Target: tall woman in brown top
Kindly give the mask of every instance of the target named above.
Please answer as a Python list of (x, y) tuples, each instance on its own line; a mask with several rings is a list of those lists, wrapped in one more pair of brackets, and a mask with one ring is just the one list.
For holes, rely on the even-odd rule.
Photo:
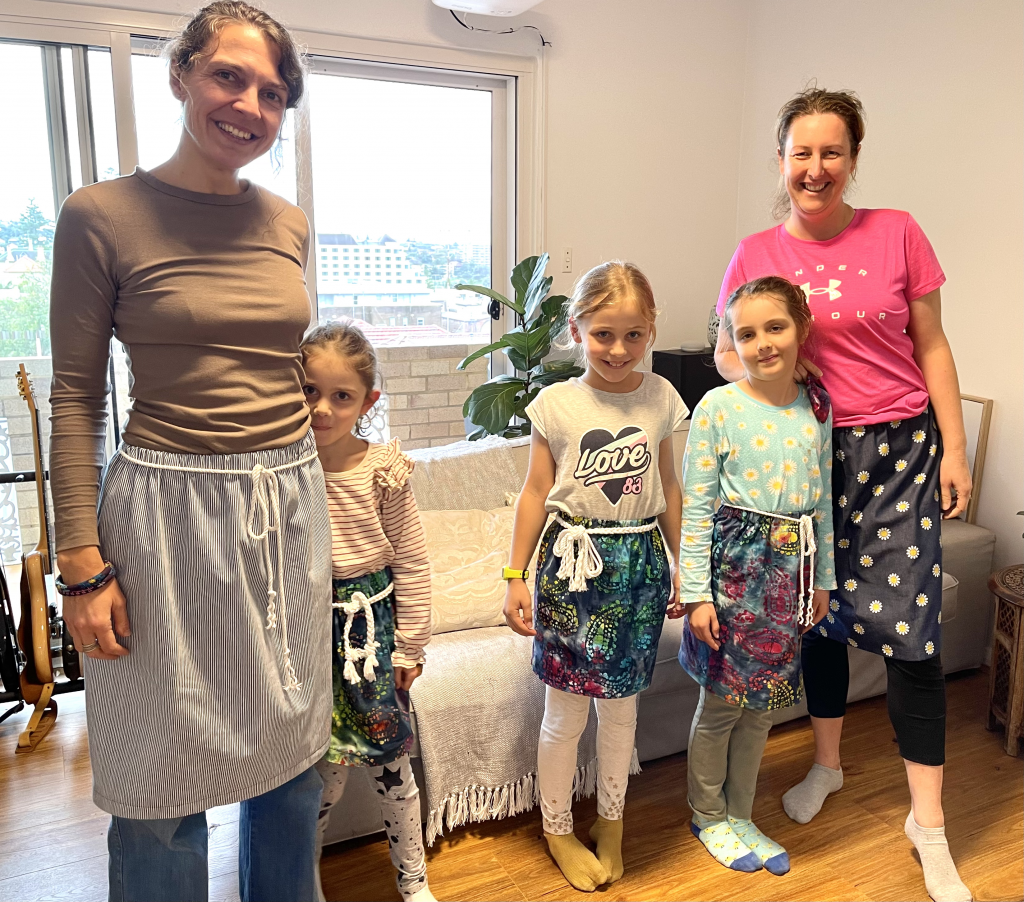
[[(176, 153), (156, 169), (75, 191), (60, 212), (55, 239), (51, 310), (54, 364), (51, 460), (59, 569), (65, 585), (87, 584), (65, 599), (65, 618), (85, 659), (86, 695), (95, 802), (109, 813), (110, 899), (205, 899), (207, 895), (207, 808), (241, 801), (239, 864), (241, 899), (313, 900), (314, 838), (322, 782), (313, 766), (328, 745), (330, 708), (330, 536), (323, 479), (304, 401), (298, 343), (311, 318), (303, 276), (310, 231), (301, 210), (237, 175), (240, 168), (271, 149), (286, 112), (302, 99), (304, 71), (292, 37), (271, 17), (237, 0), (219, 0), (198, 13), (171, 47), (171, 89), (183, 105), (183, 132)], [(108, 354), (112, 335), (128, 349), (132, 403), (121, 447), (103, 472)]]

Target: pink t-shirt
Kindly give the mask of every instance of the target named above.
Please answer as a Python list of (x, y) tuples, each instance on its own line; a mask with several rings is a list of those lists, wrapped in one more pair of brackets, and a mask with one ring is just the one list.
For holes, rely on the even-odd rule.
[(940, 287), (946, 281), (931, 244), (909, 212), (882, 209), (858, 209), (846, 230), (828, 241), (808, 241), (791, 237), (784, 224), (742, 239), (725, 274), (717, 308), (720, 315), (731, 292), (749, 280), (769, 275), (780, 275), (802, 287), (814, 318), (813, 338), (806, 352), (823, 371), (822, 380), (832, 399), (836, 427), (864, 425), (916, 416), (926, 409), (929, 399), (922, 372), (913, 358), (913, 343), (905, 331), (909, 321), (909, 303)]

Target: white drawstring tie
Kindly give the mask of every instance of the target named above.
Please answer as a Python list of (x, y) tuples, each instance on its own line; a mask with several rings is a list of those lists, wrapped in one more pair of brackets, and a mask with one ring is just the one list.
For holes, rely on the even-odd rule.
[(657, 528), (657, 521), (635, 526), (587, 528), (581, 525), (569, 524), (557, 515), (553, 518), (562, 528), (552, 547), (552, 552), (562, 560), (556, 575), (558, 579), (569, 579), (568, 590), (578, 592), (586, 591), (588, 581), (600, 575), (603, 571), (603, 561), (590, 536), (594, 534), (603, 535), (620, 535), (650, 532)]
[[(797, 517), (791, 517), (777, 513), (732, 505), (723, 505), (739, 510), (798, 524), (798, 535), (800, 547), (799, 578), (799, 597), (797, 615), (797, 626), (813, 626), (813, 586), (815, 570), (815, 557), (817, 550), (813, 517), (807, 513)], [(806, 587), (805, 570), (804, 565), (808, 558), (811, 575), (811, 585)]]
[[(393, 583), (389, 583), (385, 589), (369, 598), (360, 590), (354, 591), (347, 602), (332, 602), (332, 607), (343, 611), (346, 616), (343, 632), (343, 650), (345, 661), (343, 670), (344, 678), (352, 684), (359, 684), (360, 678), (356, 665), (359, 661), (363, 661), (363, 670), (362, 679), (373, 683), (376, 679), (375, 669), (380, 665), (375, 653), (381, 644), (376, 640), (372, 605), (386, 597), (393, 591)], [(366, 637), (362, 649), (351, 646), (350, 635), (355, 616), (362, 611), (366, 625)]]
[[(297, 467), (315, 460), (318, 455), (315, 451), (298, 460), (275, 467), (265, 467), (258, 463), (250, 470), (239, 470), (176, 466), (146, 461), (131, 455), (123, 445), (119, 451), (126, 459), (141, 466), (153, 469), (210, 474), (249, 475), (251, 483), (246, 529), (248, 537), (260, 545), (267, 578), (267, 594), (266, 629), (276, 631), (278, 623), (278, 604), (280, 608), (281, 641), (284, 664), (284, 691), (294, 691), (302, 688), (291, 661), (287, 630), (287, 607), (284, 588), (284, 551), (281, 531), (280, 502), (280, 490), (277, 472)], [(271, 550), (270, 533), (277, 533), (276, 571), (274, 556)], [(280, 591), (275, 588), (275, 583), (279, 583)]]

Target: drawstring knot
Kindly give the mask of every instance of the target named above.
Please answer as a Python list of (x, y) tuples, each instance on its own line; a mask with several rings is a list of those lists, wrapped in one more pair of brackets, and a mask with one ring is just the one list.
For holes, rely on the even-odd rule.
[(557, 574), (557, 578), (569, 580), (569, 591), (581, 592), (586, 590), (587, 581), (600, 575), (603, 571), (603, 562), (586, 528), (581, 525), (566, 525), (559, 534), (553, 546), (553, 553), (562, 559)]
[[(797, 617), (798, 624), (802, 626), (811, 626), (813, 622), (813, 588), (815, 569), (815, 555), (817, 551), (813, 518), (809, 514), (800, 515), (798, 528), (800, 544), (800, 590)], [(811, 575), (811, 585), (805, 588), (805, 560), (809, 560), (809, 568)]]
[(588, 528), (581, 525), (568, 523), (556, 515), (554, 520), (563, 527), (552, 547), (552, 553), (562, 559), (556, 577), (569, 580), (569, 591), (581, 592), (586, 591), (588, 580), (595, 578), (603, 572), (603, 561), (591, 537), (592, 534), (609, 535), (620, 535), (650, 532), (657, 528), (657, 521), (634, 526)]
[[(343, 632), (343, 652), (345, 660), (343, 671), (344, 679), (353, 684), (358, 684), (361, 679), (356, 665), (362, 660), (362, 679), (373, 683), (376, 679), (375, 669), (380, 665), (375, 651), (381, 646), (376, 639), (372, 605), (388, 596), (393, 591), (393, 583), (389, 583), (385, 589), (369, 598), (360, 590), (354, 591), (347, 601), (331, 603), (333, 607), (344, 612), (346, 616)], [(350, 636), (355, 617), (359, 613), (363, 614), (366, 625), (366, 637), (362, 648), (357, 648), (352, 645)]]

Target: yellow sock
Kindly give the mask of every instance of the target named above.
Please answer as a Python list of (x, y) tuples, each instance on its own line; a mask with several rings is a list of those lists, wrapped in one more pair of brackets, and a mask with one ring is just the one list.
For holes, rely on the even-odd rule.
[(559, 835), (544, 833), (544, 837), (553, 858), (568, 882), (577, 889), (586, 892), (591, 892), (609, 879), (605, 869), (595, 856), (573, 834)]
[(622, 842), (623, 820), (610, 820), (599, 816), (590, 831), (590, 837), (597, 845), (597, 858), (608, 874), (607, 882), (614, 882), (622, 877), (624, 870), (622, 855)]

